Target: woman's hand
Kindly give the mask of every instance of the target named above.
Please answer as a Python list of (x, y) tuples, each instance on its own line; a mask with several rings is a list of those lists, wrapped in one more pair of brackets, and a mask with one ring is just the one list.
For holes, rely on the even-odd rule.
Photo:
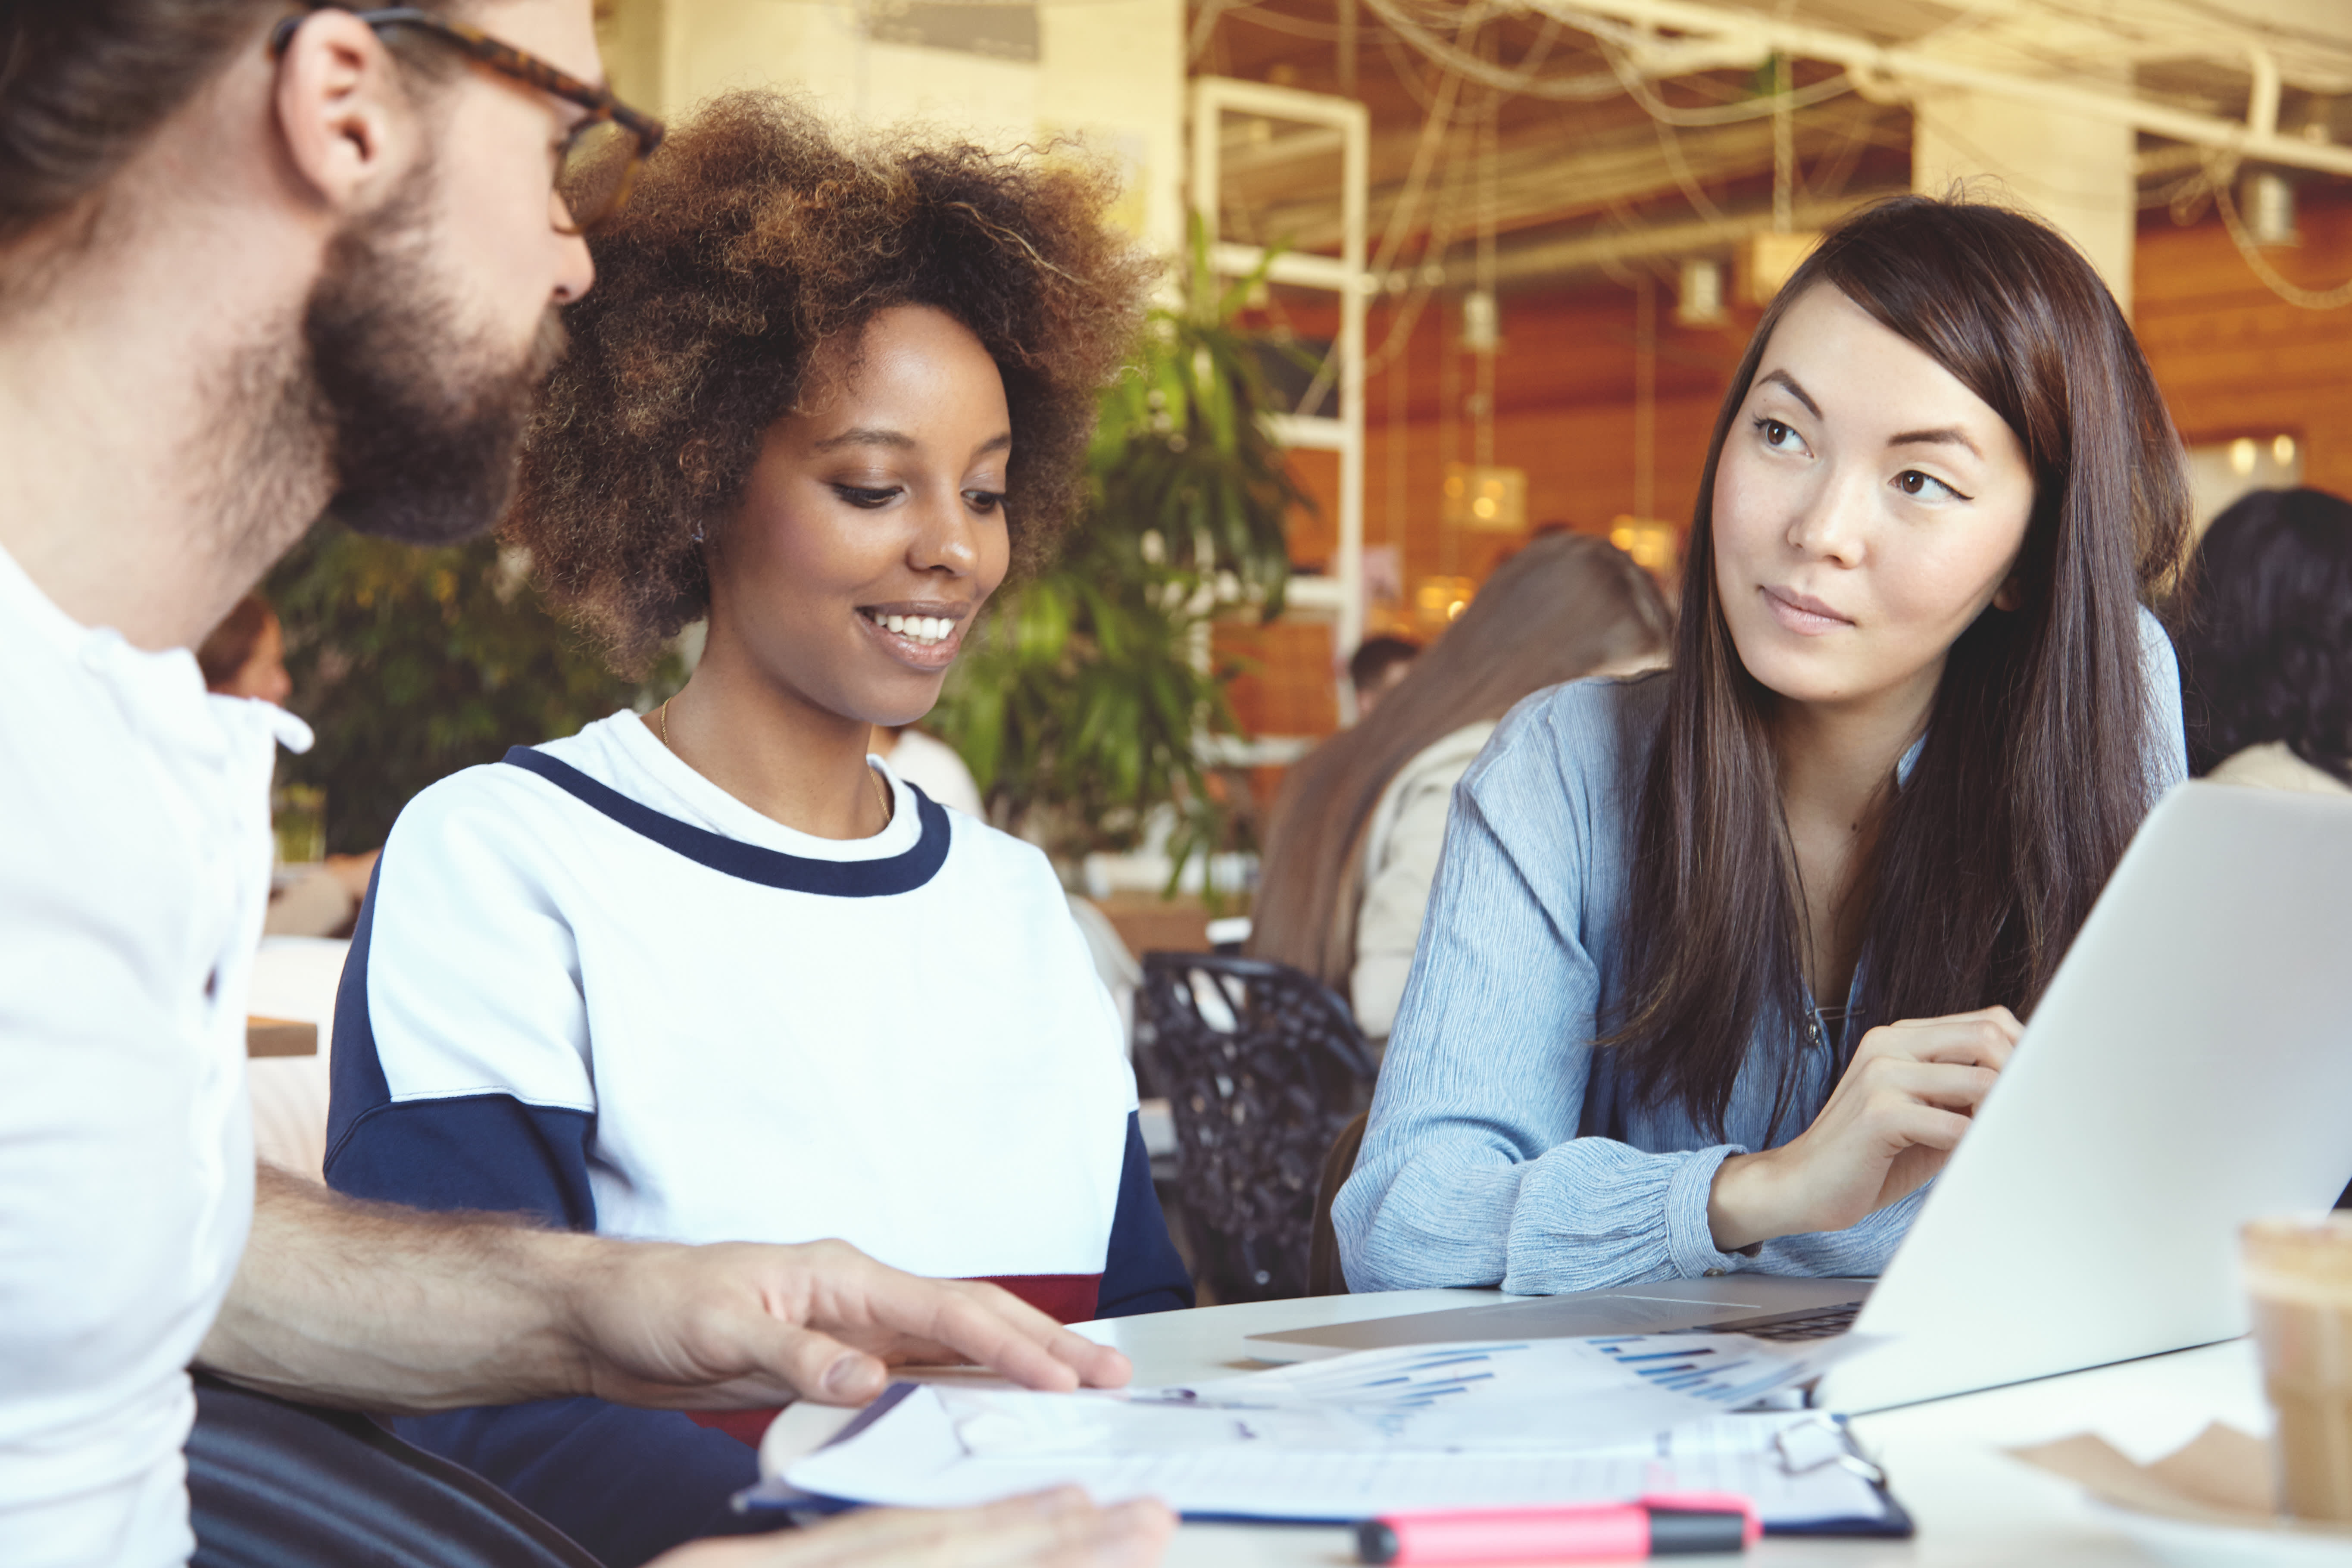
[(802, 1530), (784, 1531), (756, 1538), (699, 1542), (658, 1558), (652, 1568), (1149, 1568), (1160, 1561), (1175, 1522), (1165, 1507), (1145, 1500), (1098, 1509), (1075, 1488), (977, 1508), (948, 1510), (881, 1510), (866, 1511)]
[(1714, 1179), (1708, 1217), (1716, 1247), (1727, 1252), (1782, 1235), (1842, 1230), (1916, 1190), (1941, 1170), (2017, 1043), (2022, 1026), (2004, 1005), (1947, 1017), (1903, 1021), (1870, 1030), (1822, 1110), (1805, 1131), (1780, 1148), (1726, 1159)]

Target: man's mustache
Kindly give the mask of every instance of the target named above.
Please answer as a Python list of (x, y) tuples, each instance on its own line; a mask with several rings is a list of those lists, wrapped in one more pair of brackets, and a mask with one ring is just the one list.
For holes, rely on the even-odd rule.
[(526, 373), (533, 389), (541, 388), (569, 350), (569, 333), (558, 307), (550, 305), (543, 313), (535, 330)]

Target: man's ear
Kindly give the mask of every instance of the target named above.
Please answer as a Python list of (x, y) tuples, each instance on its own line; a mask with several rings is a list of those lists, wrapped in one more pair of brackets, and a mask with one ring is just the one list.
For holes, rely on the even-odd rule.
[(415, 161), (420, 142), (420, 121), (400, 68), (373, 29), (348, 11), (325, 7), (305, 17), (289, 40), (278, 73), (274, 107), (291, 169), (322, 205), (341, 210), (362, 210), (375, 205)]

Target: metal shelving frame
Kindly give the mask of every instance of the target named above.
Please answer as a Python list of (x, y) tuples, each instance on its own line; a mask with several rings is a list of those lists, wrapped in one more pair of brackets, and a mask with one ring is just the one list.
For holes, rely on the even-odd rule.
[[(1367, 303), (1366, 244), (1369, 171), (1369, 110), (1354, 100), (1221, 77), (1195, 78), (1191, 86), (1192, 206), (1209, 240), (1212, 266), (1223, 276), (1249, 276), (1264, 265), (1270, 282), (1334, 292), (1339, 304), (1339, 331), (1336, 341), (1338, 417), (1284, 413), (1267, 420), (1271, 434), (1286, 447), (1333, 451), (1339, 461), (1339, 542), (1332, 571), (1328, 575), (1293, 577), (1287, 595), (1287, 608), (1331, 618), (1337, 655), (1349, 655), (1363, 637), (1363, 545), (1365, 415), (1364, 358)], [(1341, 160), (1342, 237), (1339, 256), (1284, 251), (1268, 262), (1262, 247), (1225, 242), (1220, 234), (1223, 122), (1227, 112), (1318, 129), (1315, 150), (1328, 152), (1328, 132), (1337, 132)], [(1234, 762), (1287, 762), (1303, 749), (1297, 737), (1264, 736), (1235, 750)], [(1342, 722), (1354, 719), (1353, 690), (1336, 668), (1332, 672)]]

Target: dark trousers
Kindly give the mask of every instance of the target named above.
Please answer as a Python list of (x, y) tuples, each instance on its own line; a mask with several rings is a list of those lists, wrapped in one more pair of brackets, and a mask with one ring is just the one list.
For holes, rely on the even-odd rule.
[(403, 1442), (362, 1414), (315, 1409), (196, 1375), (198, 1415), (186, 1448), (196, 1568), (597, 1568), (596, 1560), (543, 1521), (471, 1472)]

